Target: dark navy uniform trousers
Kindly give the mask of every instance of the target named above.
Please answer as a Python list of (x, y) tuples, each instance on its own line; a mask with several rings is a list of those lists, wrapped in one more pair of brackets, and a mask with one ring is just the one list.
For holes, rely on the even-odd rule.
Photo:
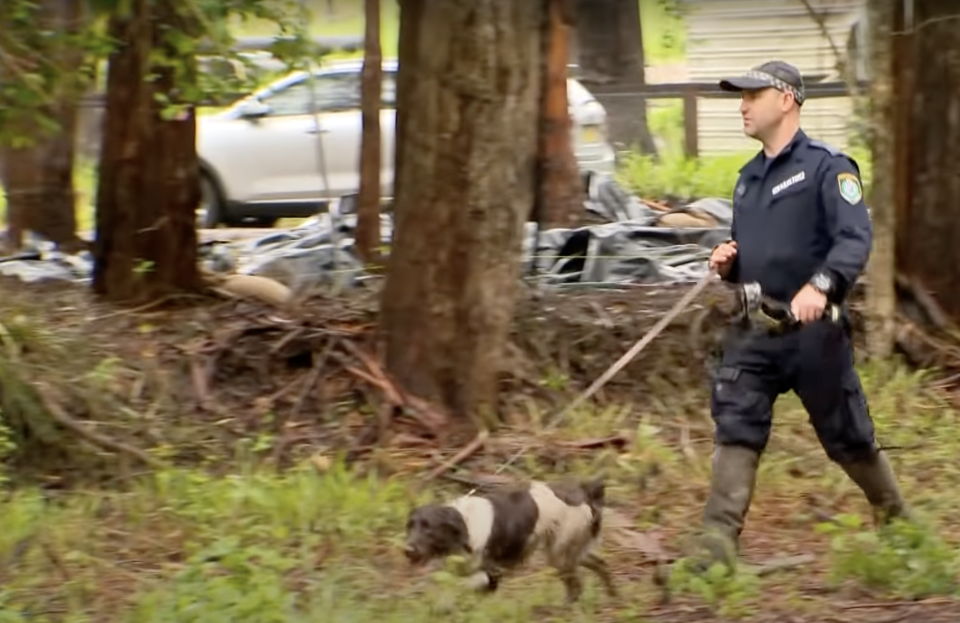
[(798, 395), (809, 415), (810, 421), (828, 457), (837, 463), (851, 463), (871, 454), (876, 448), (873, 424), (859, 378), (854, 368), (850, 338), (844, 326), (823, 320), (782, 335), (772, 335), (735, 327), (728, 335), (722, 359), (712, 387), (712, 415), (716, 425), (716, 443), (721, 444), (740, 444), (763, 452), (771, 431), (773, 404), (777, 397), (792, 390)]

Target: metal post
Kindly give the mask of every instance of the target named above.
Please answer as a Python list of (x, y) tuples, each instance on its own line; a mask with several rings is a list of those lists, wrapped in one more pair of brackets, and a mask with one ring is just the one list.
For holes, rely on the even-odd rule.
[[(322, 180), (325, 193), (329, 193), (330, 189), (327, 171), (323, 141), (323, 132), (320, 122), (320, 114), (315, 89), (315, 74), (312, 54), (308, 56), (307, 71), (307, 78), (312, 118), (316, 131), (317, 149), (319, 160), (319, 172)], [(331, 209), (333, 199), (328, 199), (326, 203), (327, 211), (331, 225), (332, 263), (333, 267), (334, 293), (339, 292), (341, 284), (339, 270), (339, 211)], [(299, 0), (301, 19), (301, 28), (309, 41), (310, 14), (305, 0)], [(324, 202), (322, 198), (319, 205), (324, 206)]]

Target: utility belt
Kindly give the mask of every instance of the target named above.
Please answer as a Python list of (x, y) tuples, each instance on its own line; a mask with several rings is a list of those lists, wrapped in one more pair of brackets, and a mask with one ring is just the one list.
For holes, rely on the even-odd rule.
[[(752, 282), (743, 284), (739, 288), (739, 308), (732, 318), (732, 322), (737, 328), (772, 335), (783, 335), (798, 329), (802, 326), (800, 322), (792, 313), (790, 304), (773, 299), (763, 293), (759, 283)], [(843, 326), (846, 331), (850, 330), (848, 314), (843, 306), (833, 303), (827, 303), (821, 318)]]

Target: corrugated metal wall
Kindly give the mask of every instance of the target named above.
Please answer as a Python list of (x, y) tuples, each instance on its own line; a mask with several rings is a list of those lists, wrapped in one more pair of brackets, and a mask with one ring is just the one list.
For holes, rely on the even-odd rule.
[[(744, 0), (680, 0), (687, 27), (687, 65), (690, 82), (713, 81), (727, 75), (736, 74), (766, 60), (779, 59), (792, 63), (806, 76), (829, 75), (836, 80), (836, 57), (830, 43), (810, 15), (802, 0), (770, 0), (763, 2)], [(755, 151), (759, 144), (743, 135), (737, 99), (716, 99), (700, 98), (699, 103), (699, 141), (701, 154)], [(851, 99), (845, 98), (809, 99), (802, 108), (802, 126), (810, 135), (843, 149), (848, 143), (848, 121), (852, 108)], [(851, 26), (862, 9), (865, 0), (808, 0), (817, 13), (825, 14), (825, 23), (835, 45), (844, 53)]]

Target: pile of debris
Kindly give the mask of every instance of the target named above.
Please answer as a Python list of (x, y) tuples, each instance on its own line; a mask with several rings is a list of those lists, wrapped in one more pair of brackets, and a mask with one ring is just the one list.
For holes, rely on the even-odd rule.
[[(188, 367), (181, 375), (189, 379), (191, 400), (184, 407), (206, 415), (211, 421), (230, 422), (230, 429), (242, 438), (263, 429), (263, 421), (269, 415), (283, 451), (333, 435), (341, 448), (347, 439), (351, 457), (378, 447), (432, 447), (443, 443), (450, 419), (441, 409), (405, 392), (383, 369), (376, 334), (378, 294), (375, 287), (366, 291), (349, 291), (335, 298), (315, 296), (305, 300), (294, 310), (279, 310), (254, 300), (233, 300), (205, 310), (203, 324), (211, 328), (187, 344), (169, 341), (163, 356), (170, 367)], [(662, 286), (655, 290), (613, 291), (587, 291), (571, 295), (530, 290), (520, 299), (503, 374), (503, 410), (508, 420), (522, 425), (522, 418), (512, 416), (529, 397), (542, 404), (565, 400), (586, 387), (658, 321), (666, 309), (681, 295), (682, 286)], [(662, 389), (657, 383), (698, 384), (704, 380), (704, 369), (689, 365), (693, 357), (705, 364), (713, 344), (712, 335), (723, 326), (727, 302), (732, 300), (723, 285), (716, 285), (658, 338), (638, 361), (626, 367), (595, 400), (602, 404), (627, 400), (641, 406)], [(543, 380), (560, 375), (568, 380), (563, 387), (548, 387)], [(197, 321), (171, 318), (173, 326)], [(199, 312), (184, 310), (175, 314), (194, 314)]]
[[(604, 222), (573, 229), (551, 229), (540, 231), (535, 223), (528, 223), (523, 247), (525, 274), (536, 273), (540, 282), (551, 284), (604, 284), (681, 282), (695, 280), (705, 271), (710, 248), (728, 236), (733, 209), (728, 199), (702, 199), (674, 209), (630, 195), (610, 177), (589, 172), (584, 213)], [(200, 244), (204, 267), (212, 273), (253, 275), (270, 278), (297, 292), (313, 292), (332, 286), (342, 289), (354, 287), (371, 277), (353, 252), (353, 233), (356, 221), (356, 195), (349, 195), (330, 205), (330, 209), (293, 228), (278, 230), (254, 239), (229, 240), (216, 235)], [(92, 273), (92, 259), (87, 251), (75, 256), (56, 252), (51, 244), (35, 240), (26, 252), (0, 259), (0, 275), (14, 276), (26, 282), (53, 280), (86, 281)], [(381, 240), (388, 246), (393, 232), (390, 213), (381, 217)]]

